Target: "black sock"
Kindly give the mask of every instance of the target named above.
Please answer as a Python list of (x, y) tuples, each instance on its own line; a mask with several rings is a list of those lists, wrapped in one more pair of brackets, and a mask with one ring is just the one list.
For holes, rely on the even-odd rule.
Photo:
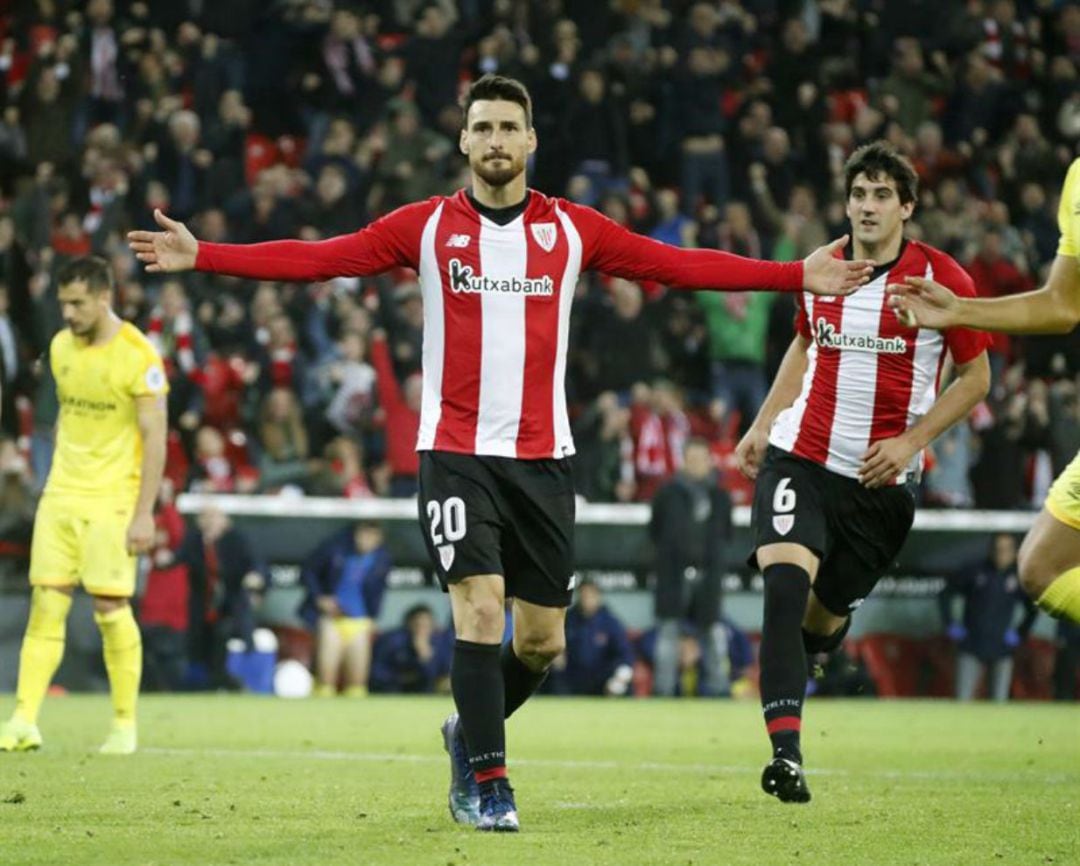
[(829, 635), (824, 635), (808, 632), (804, 629), (802, 633), (804, 648), (809, 655), (815, 655), (821, 653), (831, 653), (839, 647), (851, 626), (851, 616), (848, 616), (843, 625)]
[(801, 628), (810, 586), (809, 574), (797, 565), (784, 563), (770, 566), (764, 570), (765, 595), (763, 628), (760, 649), (760, 692), (765, 721), (775, 756), (802, 762), (799, 746), (802, 708), (807, 681), (807, 663)]
[(505, 693), (505, 717), (509, 718), (539, 687), (546, 678), (548, 671), (535, 672), (524, 664), (517, 656), (513, 649), (512, 639), (504, 645), (501, 654), (501, 664)]
[(459, 639), (455, 641), (451, 669), (451, 687), (468, 748), (470, 763), (480, 782), (505, 776), (505, 762), (504, 687), (499, 658), (500, 644), (484, 644)]

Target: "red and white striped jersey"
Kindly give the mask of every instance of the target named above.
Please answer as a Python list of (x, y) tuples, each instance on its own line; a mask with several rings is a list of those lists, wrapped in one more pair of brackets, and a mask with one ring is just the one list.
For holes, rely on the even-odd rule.
[[(958, 365), (967, 363), (986, 350), (986, 334), (962, 328), (940, 331), (903, 327), (887, 304), (886, 284), (902, 282), (907, 275), (925, 277), (943, 284), (960, 296), (976, 296), (972, 280), (950, 256), (925, 244), (908, 240), (894, 264), (876, 271), (872, 280), (849, 296), (832, 298), (801, 294), (796, 319), (796, 332), (811, 341), (801, 392), (793, 405), (778, 416), (768, 438), (774, 446), (818, 463), (839, 474), (857, 479), (863, 455), (871, 443), (901, 435), (929, 410), (937, 396), (941, 369), (948, 351)], [(923, 468), (921, 452), (897, 479), (898, 484)]]
[(803, 279), (802, 263), (761, 262), (711, 250), (683, 250), (634, 234), (591, 208), (531, 191), (524, 211), (505, 225), (481, 215), (464, 190), (402, 207), (355, 233), (319, 242), (280, 241), (251, 245), (199, 244), (196, 268), (250, 278), (304, 281), (375, 274), (400, 265), (418, 270), (424, 301), (423, 394), (417, 449), (532, 459), (568, 456), (574, 452), (564, 386), (570, 311), (580, 272), (592, 269), (633, 280), (649, 280), (676, 287), (739, 290), (754, 289), (801, 290)]

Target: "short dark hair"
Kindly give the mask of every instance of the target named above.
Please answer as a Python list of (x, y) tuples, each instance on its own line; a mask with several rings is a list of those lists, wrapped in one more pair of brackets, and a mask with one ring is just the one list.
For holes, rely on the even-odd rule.
[(69, 261), (60, 268), (57, 274), (57, 286), (62, 287), (77, 282), (85, 282), (89, 291), (95, 294), (114, 290), (114, 278), (110, 264), (103, 258), (96, 256), (88, 256)]
[(855, 178), (861, 173), (872, 181), (878, 181), (884, 176), (894, 181), (901, 203), (906, 204), (916, 201), (918, 190), (918, 174), (909, 160), (887, 141), (879, 140), (859, 148), (852, 153), (845, 164), (845, 197), (849, 199)]
[(500, 100), (513, 102), (521, 106), (525, 114), (527, 128), (532, 128), (532, 101), (527, 89), (523, 83), (513, 78), (490, 73), (483, 76), (471, 84), (462, 101), (463, 116), (461, 121), (467, 126), (469, 111), (473, 103), (480, 100)]

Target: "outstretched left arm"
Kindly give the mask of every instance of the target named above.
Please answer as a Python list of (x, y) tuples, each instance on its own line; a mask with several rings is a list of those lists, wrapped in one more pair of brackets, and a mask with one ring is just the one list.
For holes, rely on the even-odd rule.
[(938, 398), (928, 412), (901, 436), (877, 441), (864, 454), (859, 478), (865, 487), (874, 488), (891, 484), (908, 465), (911, 459), (943, 432), (966, 416), (988, 393), (990, 385), (990, 370), (987, 353), (983, 351), (967, 362), (956, 365), (956, 379)]
[(872, 271), (873, 262), (846, 260), (835, 255), (847, 242), (846, 236), (818, 249), (803, 261), (781, 263), (748, 258), (717, 250), (680, 248), (634, 233), (591, 208), (568, 203), (569, 214), (582, 236), (583, 250), (582, 270), (594, 269), (611, 275), (633, 280), (650, 280), (674, 287), (728, 291), (770, 290), (795, 292), (805, 289), (818, 294), (847, 295), (866, 282)]

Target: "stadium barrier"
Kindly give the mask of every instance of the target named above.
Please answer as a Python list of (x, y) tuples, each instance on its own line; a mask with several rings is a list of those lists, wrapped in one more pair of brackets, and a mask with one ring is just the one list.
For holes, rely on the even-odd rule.
[[(259, 611), (260, 620), (271, 625), (299, 626), (295, 613), (303, 592), (299, 584), (300, 565), (314, 547), (333, 531), (361, 518), (381, 521), (395, 565), (380, 620), (380, 627), (397, 625), (408, 606), (421, 601), (430, 604), (439, 619), (448, 619), (448, 605), (430, 575), (415, 500), (352, 500), (308, 497), (184, 494), (178, 497), (178, 507), (188, 520), (207, 507), (223, 510), (247, 535), (258, 558), (267, 566), (271, 583)], [(893, 569), (856, 616), (851, 637), (886, 634), (925, 640), (941, 633), (935, 597), (947, 575), (986, 556), (992, 532), (1024, 533), (1030, 526), (1034, 513), (923, 509), (916, 514), (915, 526)], [(577, 558), (579, 577), (592, 579), (605, 590), (608, 604), (632, 630), (645, 630), (653, 624), (651, 581), (654, 555), (648, 535), (649, 505), (578, 503)], [(739, 626), (753, 633), (761, 627), (760, 579), (744, 565), (750, 543), (748, 508), (734, 509), (734, 538), (728, 549), (728, 571), (724, 580), (724, 614)], [(28, 587), (24, 579), (6, 582), (0, 602), (0, 690), (12, 689), (28, 600)], [(69, 627), (69, 649), (64, 668), (72, 668), (70, 680), (81, 684), (105, 677), (97, 654), (100, 644), (88, 604), (78, 599)], [(1035, 628), (1035, 636), (1051, 637), (1052, 622), (1043, 616)]]

